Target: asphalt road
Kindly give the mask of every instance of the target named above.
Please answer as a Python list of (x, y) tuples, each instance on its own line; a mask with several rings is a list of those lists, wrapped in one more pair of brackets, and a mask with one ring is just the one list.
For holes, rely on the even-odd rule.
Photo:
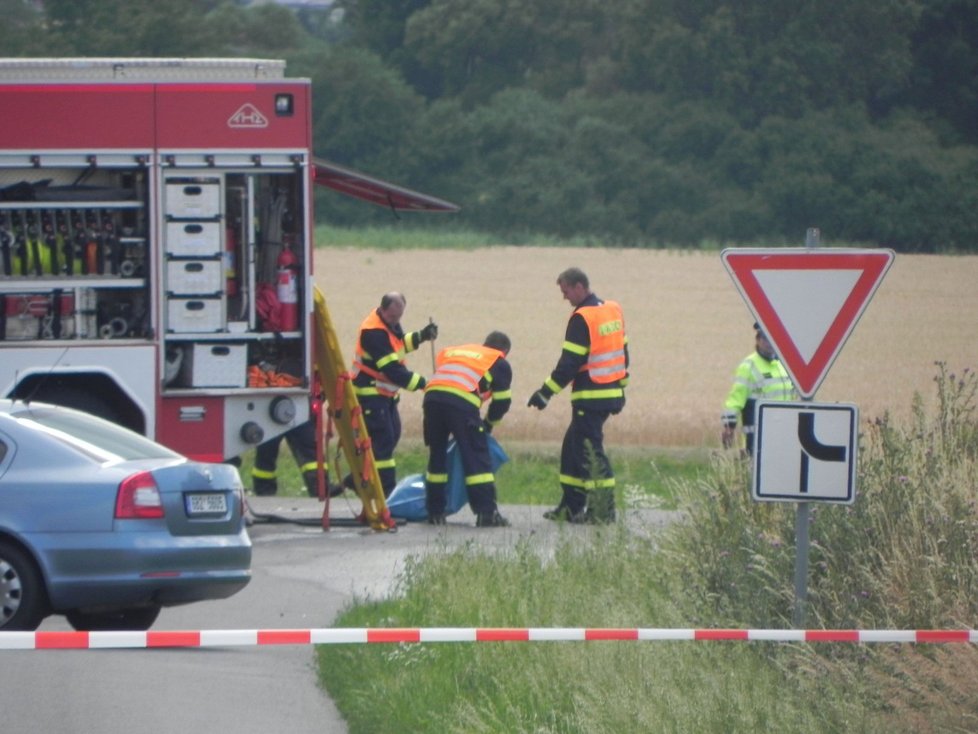
[[(236, 734), (267, 734), (280, 731), (295, 734), (344, 734), (348, 728), (336, 708), (317, 682), (313, 646), (258, 646), (221, 648), (39, 651), (29, 650), (0, 651), (0, 729), (6, 734), (99, 732), (103, 734), (130, 734), (134, 731), (154, 732), (201, 731), (213, 727)], [(396, 532), (382, 533), (345, 523), (359, 507), (359, 503), (333, 499), (331, 515), (334, 520), (328, 533), (321, 529), (322, 505), (311, 499), (265, 497), (248, 499), (258, 519), (250, 531), (254, 546), (252, 582), (231, 599), (164, 609), (153, 630), (326, 628), (354, 598), (386, 596), (408, 557), (476, 539), (480, 543), (510, 548), (528, 534), (543, 548), (562, 532), (590, 532), (587, 527), (564, 527), (542, 520), (540, 507), (505, 506), (503, 512), (513, 524), (511, 528), (477, 529), (467, 508), (452, 516), (444, 529), (417, 522), (401, 525)], [(668, 522), (669, 514), (644, 511), (639, 519), (644, 529)], [(62, 617), (51, 617), (42, 624), (41, 630), (71, 629)], [(263, 517), (284, 518), (287, 522), (262, 522)]]

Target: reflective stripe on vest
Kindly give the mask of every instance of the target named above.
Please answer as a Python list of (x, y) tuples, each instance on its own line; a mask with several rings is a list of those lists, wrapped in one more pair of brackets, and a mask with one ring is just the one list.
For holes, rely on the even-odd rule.
[[(367, 356), (363, 350), (361, 341), (358, 337), (353, 364), (354, 377), (361, 372), (365, 373), (375, 381), (376, 391), (371, 387), (363, 387), (355, 388), (355, 392), (359, 395), (370, 395), (377, 394), (387, 397), (394, 397), (401, 388), (397, 385), (386, 381), (381, 370), (366, 364)], [(398, 337), (394, 333), (383, 321), (375, 310), (365, 318), (360, 327), (360, 333), (366, 330), (382, 329), (388, 333), (391, 344), (395, 347), (395, 351), (378, 359), (377, 366), (382, 367), (394, 361), (404, 362), (405, 350), (404, 341)]]
[(606, 301), (601, 305), (578, 308), (578, 312), (584, 318), (589, 330), (590, 348), (586, 364), (582, 367), (582, 371), (587, 371), (592, 381), (601, 384), (608, 384), (622, 379), (626, 376), (624, 319), (620, 305), (613, 301)]
[(747, 358), (742, 366), (747, 369), (739, 369), (735, 377), (736, 382), (745, 386), (749, 392), (749, 396), (759, 399), (783, 401), (791, 400), (795, 394), (794, 386), (783, 364), (778, 360), (767, 360), (756, 352)]
[(503, 352), (483, 345), (470, 344), (458, 346), (447, 347), (438, 354), (436, 361), (436, 371), (427, 384), (425, 389), (441, 390), (455, 394), (479, 408), (488, 397), (489, 393), (480, 393), (479, 384), (499, 358), (503, 357)]

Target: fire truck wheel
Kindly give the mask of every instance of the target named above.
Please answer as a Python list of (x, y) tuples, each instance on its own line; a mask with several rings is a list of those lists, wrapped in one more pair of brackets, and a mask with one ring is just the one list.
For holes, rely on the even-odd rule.
[(121, 416), (103, 399), (98, 396), (83, 391), (79, 389), (54, 386), (46, 389), (42, 388), (33, 396), (34, 400), (63, 406), (83, 411), (116, 423), (121, 423)]

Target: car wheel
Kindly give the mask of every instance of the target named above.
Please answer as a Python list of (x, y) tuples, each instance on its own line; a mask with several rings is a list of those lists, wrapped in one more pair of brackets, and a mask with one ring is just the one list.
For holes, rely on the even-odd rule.
[(83, 631), (143, 631), (149, 629), (156, 620), (161, 610), (161, 606), (150, 606), (118, 610), (109, 612), (85, 612), (78, 610), (73, 610), (66, 612), (65, 616), (70, 625), (76, 630)]
[(47, 614), (46, 591), (40, 574), (32, 558), (16, 545), (0, 541), (0, 631), (31, 631), (36, 629)]

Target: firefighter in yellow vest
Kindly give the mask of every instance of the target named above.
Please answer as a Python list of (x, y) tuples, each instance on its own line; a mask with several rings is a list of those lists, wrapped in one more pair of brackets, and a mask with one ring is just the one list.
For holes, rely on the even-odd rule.
[(721, 418), (722, 426), (722, 443), (725, 449), (733, 447), (736, 439), (736, 428), (739, 422), (745, 437), (744, 453), (749, 456), (753, 450), (755, 404), (757, 400), (798, 400), (798, 394), (785, 368), (778, 358), (773, 347), (759, 325), (755, 322), (755, 351), (743, 359), (735, 371), (733, 384), (727, 396)]
[[(487, 435), (501, 420), (510, 407), (512, 370), (506, 358), (511, 348), (510, 338), (502, 332), (492, 331), (482, 344), (466, 344), (443, 349), (437, 356), (435, 373), (427, 383), (423, 403), (425, 444), (430, 448), (426, 477), (426, 506), (429, 524), (445, 525), (447, 470), (447, 453), (450, 438), (454, 437), (460, 454), (470, 506), (476, 517), (476, 527), (504, 527), (510, 524), (498, 511), (491, 454)], [(484, 420), (481, 416), (481, 406), (490, 403)]]
[[(404, 333), (400, 322), (406, 308), (406, 298), (400, 292), (390, 292), (383, 296), (379, 307), (370, 312), (361, 324), (355, 349), (353, 386), (363, 412), (364, 423), (370, 438), (376, 465), (385, 497), (389, 495), (396, 485), (396, 464), (394, 453), (401, 435), (401, 425), (398, 404), (400, 390), (416, 391), (425, 388), (426, 380), (421, 374), (411, 371), (405, 364), (405, 354), (415, 350), (425, 341), (434, 340), (437, 336), (437, 326), (433, 321), (420, 330)], [(347, 487), (353, 487), (352, 476), (343, 481)]]
[(615, 520), (614, 474), (603, 444), (603, 427), (608, 418), (620, 412), (625, 404), (625, 390), (629, 377), (629, 359), (623, 312), (619, 304), (601, 299), (591, 291), (587, 275), (579, 268), (571, 268), (558, 275), (557, 283), (564, 297), (574, 308), (567, 325), (561, 355), (556, 366), (540, 388), (529, 398), (528, 405), (543, 411), (551, 397), (571, 383), (571, 422), (564, 436), (560, 462), (560, 480), (562, 498), (556, 508), (544, 514), (544, 518), (579, 523), (605, 523)]

